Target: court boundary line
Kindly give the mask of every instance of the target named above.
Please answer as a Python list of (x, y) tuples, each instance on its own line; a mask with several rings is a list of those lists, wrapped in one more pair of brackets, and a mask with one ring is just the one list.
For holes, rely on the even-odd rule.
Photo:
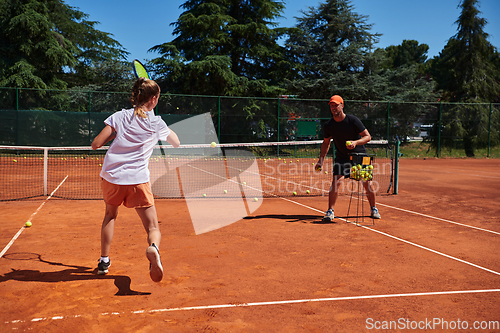
[(376, 203), (382, 206), (409, 213), (422, 216), (428, 218), (437, 220), (461, 226), (478, 230), (495, 234), (500, 235), (500, 232), (498, 232), (482, 228), (453, 221), (421, 213), (416, 212), (409, 210), (397, 207), (396, 207), (381, 203)]
[[(495, 234), (500, 235), (500, 232), (498, 232), (478, 227), (457, 222), (437, 217), (405, 209), (378, 202), (377, 204), (386, 207), (425, 217), (428, 218), (437, 220), (457, 225), (468, 228), (470, 228), (486, 232)], [(328, 193), (328, 191), (310, 186), (300, 184), (295, 182), (284, 180), (264, 174), (259, 174), (259, 176), (264, 176), (276, 180), (280, 182), (287, 182), (296, 185), (307, 187), (323, 192)], [(286, 198), (267, 192), (277, 198), (285, 199)], [(362, 201), (367, 201), (364, 197)], [(266, 191), (260, 190), (264, 193)], [(350, 194), (346, 194), (347, 197)], [(202, 170), (206, 172), (208, 171)]]
[[(104, 312), (96, 315), (101, 316), (107, 316), (133, 314), (158, 313), (166, 312), (187, 311), (231, 308), (281, 305), (320, 302), (329, 302), (372, 299), (382, 299), (402, 297), (437, 296), (446, 295), (490, 293), (500, 292), (500, 289), (480, 289), (478, 290), (462, 290), (448, 291), (426, 292), (391, 294), (366, 295), (354, 296), (346, 296), (323, 298), (316, 298), (274, 301), (253, 302), (245, 303), (231, 303), (200, 306), (179, 307), (147, 310), (134, 310), (127, 312)], [(59, 316), (33, 318), (28, 320), (14, 320), (3, 322), (6, 324), (16, 324), (28, 322), (38, 322), (52, 320), (62, 320), (82, 317), (85, 315), (75, 315), (65, 316), (57, 315)]]
[[(28, 219), (26, 222), (31, 222), (31, 221), (34, 217), (41, 209), (45, 204), (62, 185), (69, 176), (68, 174), (61, 182), (47, 198), (41, 204), (36, 210)], [(4, 255), (10, 248), (17, 239), (22, 233), (26, 227), (22, 226), (18, 232), (16, 234), (6, 246), (0, 253), (0, 260)]]
[[(371, 227), (360, 225), (342, 218), (336, 218), (342, 221), (353, 224), (357, 226), (380, 234), (408, 244), (430, 252), (443, 256), (449, 259), (452, 259), (457, 261), (480, 269), (500, 276), (500, 272), (495, 271), (458, 258), (452, 256), (444, 253), (407, 240), (401, 238), (396, 236), (394, 236)], [(316, 211), (320, 211), (317, 209), (294, 201), (286, 198), (282, 198), (282, 199), (299, 205), (310, 209)]]
[[(355, 224), (358, 226), (366, 229), (394, 239), (408, 244), (416, 247), (442, 256), (446, 258), (454, 260), (471, 266), (480, 269), (500, 276), (500, 272), (495, 271), (458, 258), (452, 256), (444, 253), (404, 239), (389, 234), (372, 228), (354, 223), (342, 218), (338, 218), (338, 219), (346, 222)], [(318, 209), (298, 202), (290, 199), (273, 195), (277, 198), (290, 202), (294, 204), (299, 205), (314, 211), (323, 212)], [(197, 168), (201, 171), (210, 174), (223, 178), (223, 177), (217, 175), (205, 170)], [(259, 190), (263, 193), (265, 191)], [(188, 165), (192, 167), (194, 166)]]

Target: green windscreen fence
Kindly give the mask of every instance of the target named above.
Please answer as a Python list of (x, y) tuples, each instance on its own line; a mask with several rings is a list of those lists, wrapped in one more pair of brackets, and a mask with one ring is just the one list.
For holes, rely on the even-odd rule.
[[(210, 113), (219, 143), (281, 142), (290, 141), (319, 140), (323, 138), (322, 127), (332, 116), (327, 100), (308, 100), (282, 96), (275, 98), (261, 98), (218, 96), (201, 96), (162, 94), (155, 111), (169, 125), (202, 114)], [(0, 145), (60, 147), (77, 146), (88, 146), (104, 126), (103, 121), (112, 113), (131, 106), (128, 93), (0, 88)], [(345, 99), (345, 112), (357, 116), (370, 132), (373, 140), (385, 140), (390, 142), (416, 140), (430, 143), (438, 156), (443, 147), (470, 150), (500, 145), (500, 103), (447, 103), (364, 101), (352, 101)]]

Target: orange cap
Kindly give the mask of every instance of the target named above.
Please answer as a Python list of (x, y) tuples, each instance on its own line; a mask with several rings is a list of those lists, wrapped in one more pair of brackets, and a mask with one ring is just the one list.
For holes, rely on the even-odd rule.
[(335, 95), (331, 97), (329, 102), (328, 104), (334, 103), (337, 104), (344, 104), (342, 97), (338, 95)]

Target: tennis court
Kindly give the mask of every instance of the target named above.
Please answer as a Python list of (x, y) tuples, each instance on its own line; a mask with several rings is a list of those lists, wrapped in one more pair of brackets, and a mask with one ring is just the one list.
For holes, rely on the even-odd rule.
[[(65, 191), (65, 181), (50, 200), (40, 198), (1, 202), (0, 250), (16, 238), (0, 260), (0, 323), (1, 331), (68, 332), (276, 332), (341, 332), (376, 331), (388, 328), (398, 331), (416, 329), (443, 331), (500, 331), (500, 232), (498, 199), (500, 195), (499, 161), (488, 159), (437, 159), (417, 160), (401, 159), (399, 163), (399, 195), (379, 194), (377, 201), (382, 218), (372, 226), (358, 226), (344, 221), (349, 203), (349, 195), (340, 195), (336, 207), (336, 223), (321, 223), (328, 196), (264, 196), (261, 206), (247, 217), (220, 229), (199, 235), (195, 235), (185, 199), (159, 199), (156, 203), (162, 234), (161, 254), (166, 276), (160, 284), (151, 282), (145, 257), (146, 237), (135, 210), (120, 208), (111, 253), (112, 266), (108, 275), (99, 277), (95, 272), (100, 249), (100, 229), (104, 208), (102, 200), (75, 200), (56, 198), (58, 190)], [(26, 220), (33, 221), (33, 227), (22, 229)]]

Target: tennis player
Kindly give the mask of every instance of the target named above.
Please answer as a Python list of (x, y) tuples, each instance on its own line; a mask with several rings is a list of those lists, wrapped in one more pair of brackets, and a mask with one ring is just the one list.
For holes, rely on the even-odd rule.
[[(337, 199), (340, 182), (345, 176), (349, 176), (351, 165), (349, 157), (350, 152), (366, 154), (365, 144), (371, 140), (371, 136), (363, 124), (357, 117), (344, 113), (344, 102), (342, 96), (335, 95), (330, 98), (329, 105), (333, 117), (323, 126), (324, 139), (322, 145), (319, 159), (315, 167), (322, 167), (326, 155), (329, 149), (331, 140), (333, 140), (335, 147), (335, 159), (333, 169), (333, 177), (332, 184), (329, 191), (329, 207), (323, 219), (326, 222), (330, 222), (334, 217), (334, 207)], [(371, 207), (371, 217), (375, 219), (380, 219), (381, 217), (376, 207), (375, 196), (372, 186), (371, 181), (362, 181)], [(351, 145), (345, 145), (349, 141)]]
[(148, 166), (154, 147), (159, 140), (166, 141), (176, 148), (180, 143), (177, 135), (169, 129), (160, 116), (155, 116), (153, 110), (157, 104), (160, 94), (160, 87), (152, 80), (140, 77), (133, 86), (130, 100), (134, 108), (121, 110), (108, 117), (104, 122), (106, 126), (92, 142), (92, 146), (94, 150), (101, 147), (112, 139), (114, 139), (105, 156), (100, 175), (102, 179), (101, 185), (106, 206), (101, 231), (101, 257), (98, 264), (98, 274), (107, 274), (110, 263), (109, 255), (119, 206), (123, 203), (124, 207), (135, 208), (147, 233), (147, 239), (149, 246), (146, 251), (146, 256), (150, 263), (150, 278), (155, 282), (161, 281), (163, 277), (163, 270), (160, 258), (159, 249), (161, 237), (156, 210), (150, 184), (150, 176)]

